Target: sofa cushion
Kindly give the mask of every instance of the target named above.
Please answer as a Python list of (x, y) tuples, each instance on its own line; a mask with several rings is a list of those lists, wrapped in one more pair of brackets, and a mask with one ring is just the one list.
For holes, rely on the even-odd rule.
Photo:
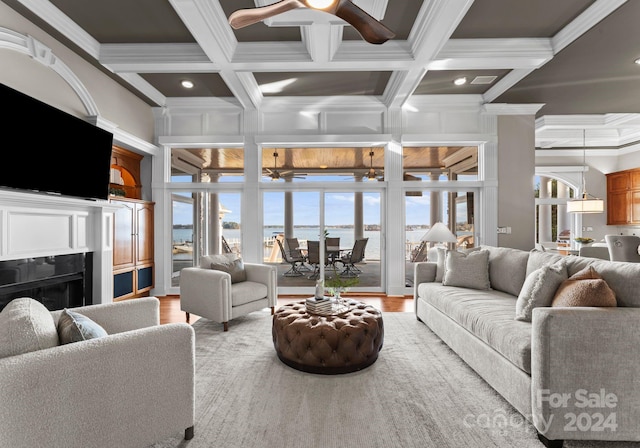
[(514, 320), (516, 298), (509, 294), (500, 291), (490, 290), (474, 290), (445, 286), (438, 283), (423, 283), (418, 288), (418, 293), (421, 298), (459, 324), (465, 330), (470, 332), (496, 350), (517, 367), (530, 374), (531, 370), (531, 323)]
[[(546, 265), (550, 265), (564, 259), (565, 257), (561, 255), (548, 252), (544, 252), (537, 249), (532, 249), (529, 253), (527, 261), (526, 270), (526, 276), (530, 275), (534, 271)], [(580, 258), (578, 257), (569, 257), (572, 258)], [(568, 274), (571, 275), (570, 269)]]
[(616, 307), (616, 299), (615, 294), (592, 266), (588, 266), (563, 282), (558, 289), (553, 299), (552, 306), (556, 307), (579, 306), (612, 307)]
[(528, 322), (531, 322), (533, 309), (537, 307), (547, 307), (551, 305), (558, 288), (568, 277), (566, 265), (563, 259), (553, 264), (544, 266), (532, 272), (526, 279), (518, 297), (516, 304), (516, 312), (515, 319)]
[(221, 263), (211, 262), (211, 269), (222, 271), (230, 274), (232, 283), (244, 282), (248, 278), (244, 266), (244, 264), (241, 258), (235, 258), (237, 259), (229, 260)]
[(442, 284), (448, 286), (453, 286), (476, 289), (490, 289), (489, 276), (489, 255), (488, 251), (481, 250), (466, 254), (455, 251), (447, 251), (445, 266), (445, 271)]
[(517, 249), (504, 247), (482, 246), (483, 250), (488, 250), (489, 254), (489, 280), (492, 289), (503, 291), (518, 297), (527, 275), (527, 264), (529, 256), (529, 252)]
[(640, 263), (620, 262), (616, 262), (583, 257), (572, 257), (566, 257), (569, 276), (573, 275), (588, 266), (592, 266), (606, 283), (613, 290), (615, 294), (618, 307), (640, 307), (640, 267)]
[(97, 338), (109, 335), (104, 328), (89, 318), (79, 313), (64, 309), (58, 320), (57, 328), (60, 344), (65, 344), (83, 341)]
[(231, 293), (232, 299), (232, 306), (238, 306), (266, 298), (268, 294), (268, 289), (265, 284), (249, 281), (244, 281), (233, 285)]
[(48, 309), (41, 303), (31, 298), (26, 297), (13, 299), (0, 313), (0, 358), (12, 356), (57, 346), (59, 342), (54, 320)]

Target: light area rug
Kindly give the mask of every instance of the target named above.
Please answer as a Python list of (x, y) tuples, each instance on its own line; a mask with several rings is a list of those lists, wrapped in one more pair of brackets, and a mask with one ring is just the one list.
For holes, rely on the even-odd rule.
[[(542, 447), (532, 426), (421, 322), (411, 313), (383, 313), (385, 334), (383, 347), (376, 362), (362, 371), (340, 375), (322, 375), (300, 372), (285, 365), (277, 358), (272, 341), (270, 312), (265, 310), (230, 321), (228, 332), (222, 332), (222, 325), (201, 318), (193, 324), (196, 334), (196, 409), (195, 438), (185, 442), (182, 433), (153, 445), (153, 448), (203, 448), (208, 447), (243, 448), (273, 447), (376, 448)], [(640, 447), (640, 443), (584, 442), (566, 441), (565, 448), (605, 448)]]

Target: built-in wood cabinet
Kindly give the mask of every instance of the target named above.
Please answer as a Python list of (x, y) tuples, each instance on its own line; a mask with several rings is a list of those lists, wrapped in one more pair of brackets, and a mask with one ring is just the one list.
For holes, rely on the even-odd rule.
[(607, 174), (607, 225), (632, 225), (640, 224), (640, 168), (636, 168)]
[(151, 202), (127, 198), (111, 199), (112, 203), (120, 206), (114, 216), (113, 272), (114, 278), (114, 300), (147, 296), (154, 285), (153, 219), (154, 213), (154, 204)]

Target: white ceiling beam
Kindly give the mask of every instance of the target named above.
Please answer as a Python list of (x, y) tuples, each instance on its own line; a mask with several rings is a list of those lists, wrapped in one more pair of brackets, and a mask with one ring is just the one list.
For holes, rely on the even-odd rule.
[(550, 39), (528, 38), (520, 38), (516, 39), (450, 39), (432, 62), (428, 66), (428, 70), (490, 69), (534, 69), (539, 67), (550, 60), (554, 54)]
[(413, 93), (426, 73), (426, 68), (441, 50), (472, 4), (474, 0), (425, 0), (420, 10), (408, 39), (415, 63), (415, 65), (402, 73), (396, 72), (392, 75), (391, 79), (384, 93), (384, 102), (391, 108), (400, 108)]
[(194, 43), (180, 43), (178, 44), (103, 44), (100, 49), (100, 63), (114, 72), (157, 73), (186, 72), (214, 72), (220, 70), (220, 65), (212, 62), (199, 45)]
[(80, 27), (48, 0), (17, 0), (24, 6), (70, 40), (84, 51), (93, 57), (97, 60), (100, 52), (100, 43)]
[(220, 69), (219, 74), (233, 94), (246, 110), (259, 108), (261, 95), (256, 85), (253, 90), (247, 92), (246, 87), (252, 88), (246, 82), (246, 77), (240, 78), (230, 65), (237, 42), (218, 0), (169, 0), (176, 11), (207, 56), (211, 61), (219, 65)]

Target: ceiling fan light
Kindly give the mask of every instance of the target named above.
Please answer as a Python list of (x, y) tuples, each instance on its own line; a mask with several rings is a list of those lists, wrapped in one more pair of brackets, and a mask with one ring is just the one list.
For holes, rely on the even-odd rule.
[(333, 5), (336, 1), (337, 0), (306, 0), (307, 5), (312, 8), (317, 9), (326, 9)]

